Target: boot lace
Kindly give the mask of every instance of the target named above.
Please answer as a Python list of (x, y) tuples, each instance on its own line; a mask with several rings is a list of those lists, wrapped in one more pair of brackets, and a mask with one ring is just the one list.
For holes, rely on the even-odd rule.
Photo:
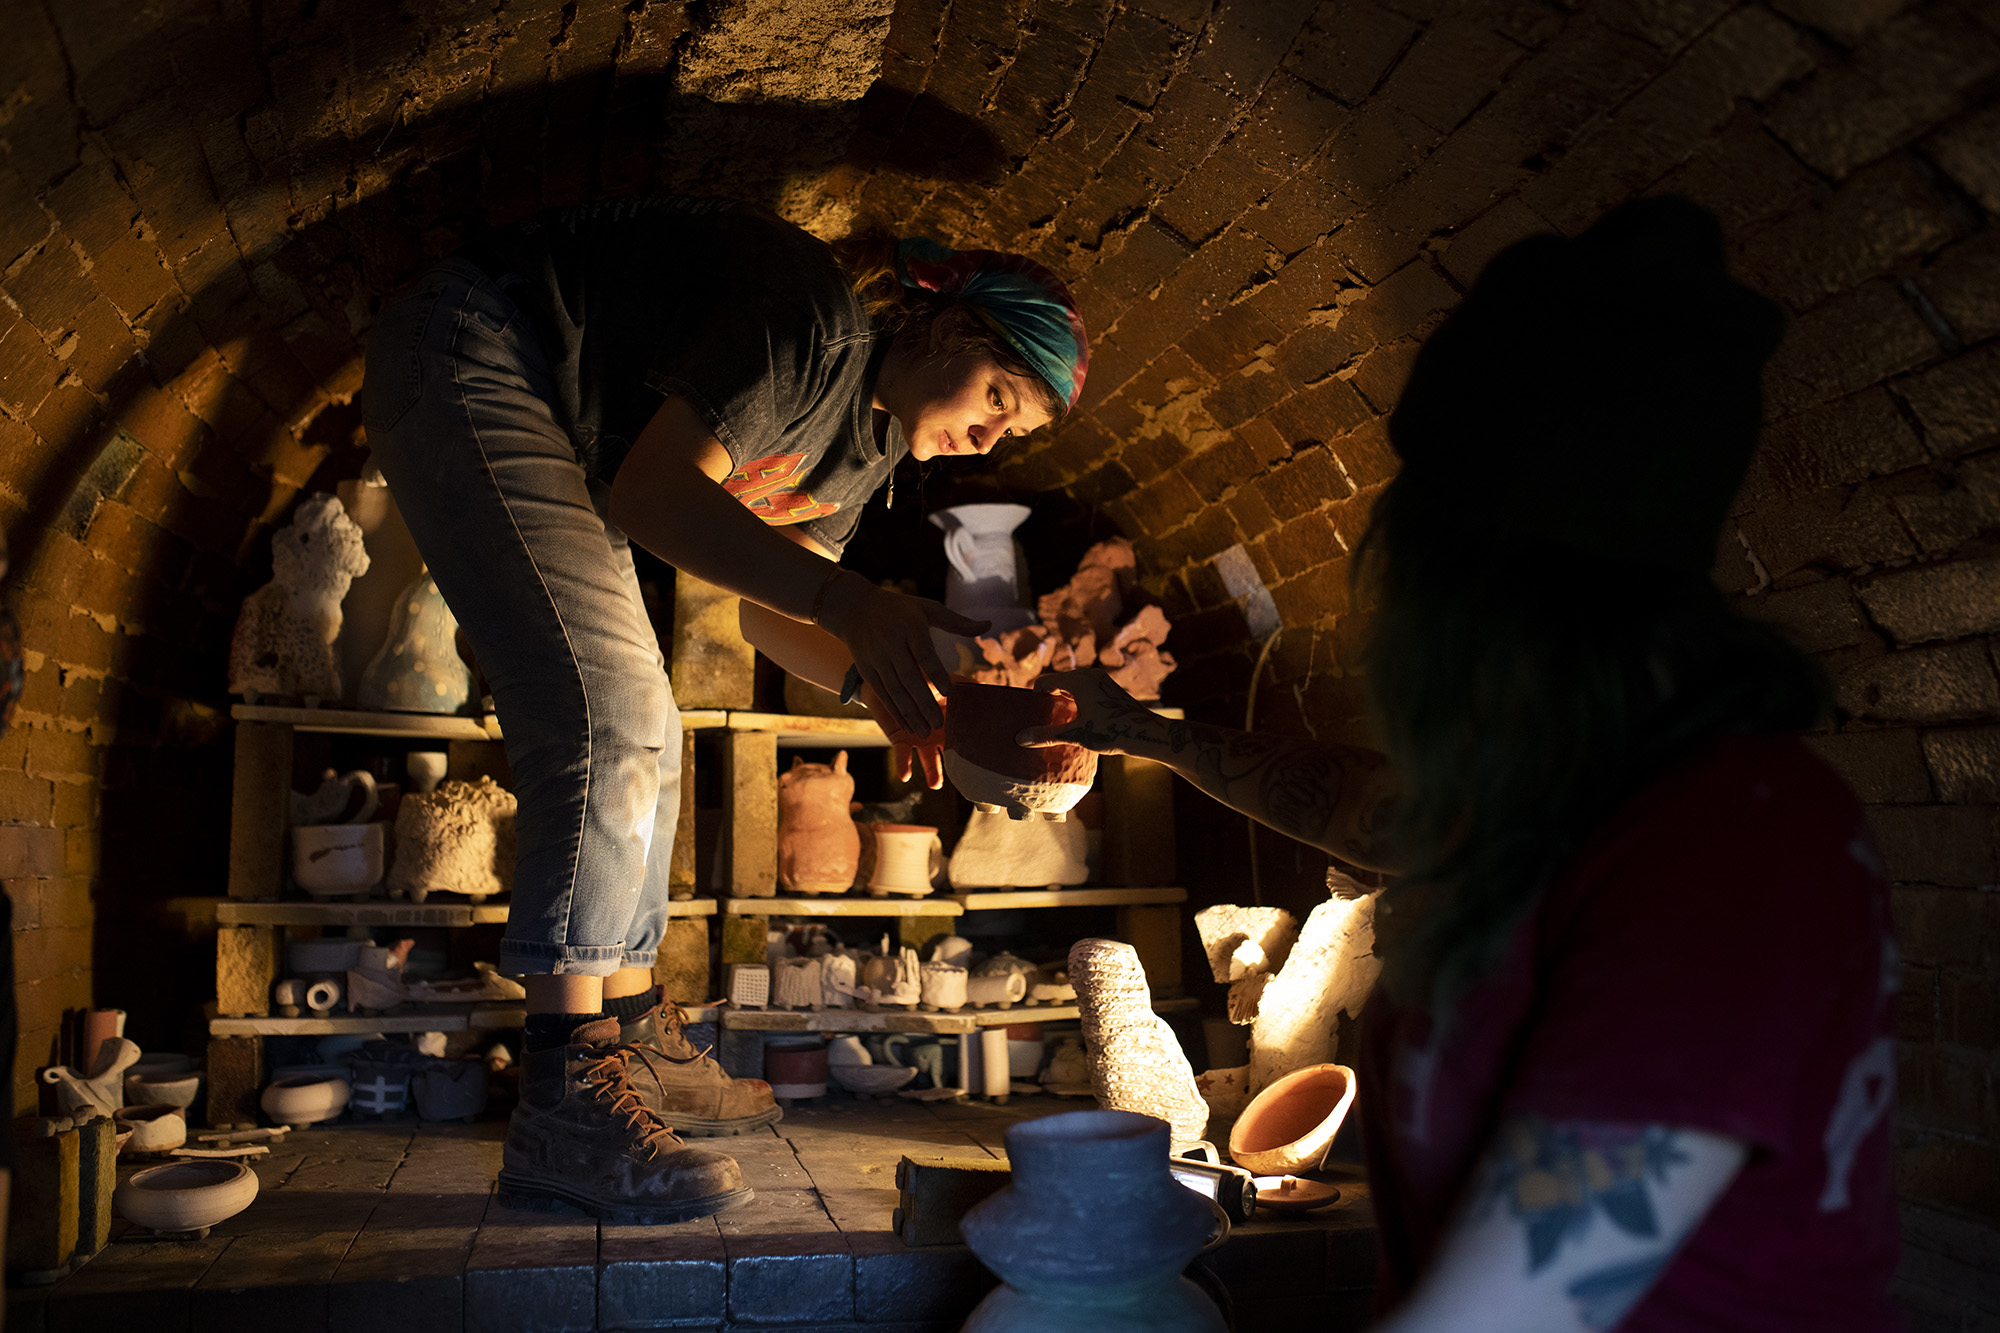
[(632, 1085), (630, 1065), (636, 1057), (658, 1076), (647, 1048), (626, 1045), (613, 1048), (583, 1072), (582, 1076), (595, 1098), (614, 1116), (621, 1119), (648, 1157), (655, 1157), (683, 1146), (670, 1127), (645, 1105)]
[[(659, 1009), (656, 1021), (667, 1031), (680, 1036), (685, 1040), (685, 1030), (688, 1022), (686, 1014), (678, 1003), (663, 997)], [(712, 1055), (715, 1044), (711, 1043), (690, 1057), (676, 1057), (656, 1047), (646, 1048), (654, 1054), (676, 1065), (699, 1065), (713, 1064)]]

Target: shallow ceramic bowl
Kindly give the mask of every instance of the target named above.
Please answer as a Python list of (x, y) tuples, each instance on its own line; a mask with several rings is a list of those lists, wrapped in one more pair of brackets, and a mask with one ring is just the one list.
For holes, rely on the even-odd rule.
[(294, 826), (292, 833), (292, 865), (294, 880), (311, 895), (334, 896), (362, 894), (382, 880), (385, 867), (385, 822), (361, 824), (312, 825)]
[(194, 1071), (195, 1064), (192, 1058), (184, 1054), (169, 1052), (148, 1052), (143, 1054), (127, 1070), (128, 1077), (143, 1076), (154, 1078), (186, 1074)]
[(190, 1108), (199, 1095), (202, 1082), (202, 1076), (193, 1072), (172, 1075), (128, 1074), (123, 1085), (127, 1105), (138, 1106), (162, 1105), (180, 1108)]
[(181, 1108), (163, 1103), (124, 1108), (114, 1115), (116, 1127), (124, 1138), (119, 1150), (137, 1154), (165, 1152), (184, 1145), (187, 1137), (187, 1121)]
[(1036, 816), (1060, 819), (1086, 795), (1096, 775), (1097, 754), (1078, 746), (1065, 744), (1029, 749), (1016, 744), (1015, 736), (1028, 727), (1061, 726), (1076, 718), (1075, 701), (1053, 692), (974, 684), (955, 684), (947, 713), (943, 771), (960, 793), (981, 807), (1003, 811), (1014, 819)]
[(210, 1159), (177, 1162), (136, 1172), (117, 1188), (113, 1201), (117, 1212), (135, 1225), (163, 1232), (195, 1231), (210, 1227), (246, 1209), (259, 1192), (257, 1175), (241, 1161)]
[(318, 1123), (338, 1116), (345, 1108), (351, 1095), (351, 1085), (346, 1078), (302, 1075), (275, 1079), (264, 1090), (260, 1099), (260, 1107), (273, 1123), (294, 1126)]
[(881, 1095), (898, 1090), (910, 1083), (918, 1073), (917, 1069), (888, 1065), (834, 1065), (828, 1070), (832, 1080), (845, 1090), (862, 1095)]
[(1254, 1097), (1231, 1129), (1228, 1152), (1235, 1163), (1256, 1175), (1280, 1176), (1317, 1169), (1353, 1102), (1356, 1084), (1353, 1070), (1336, 1064), (1319, 1064), (1295, 1071), (1277, 1080)]

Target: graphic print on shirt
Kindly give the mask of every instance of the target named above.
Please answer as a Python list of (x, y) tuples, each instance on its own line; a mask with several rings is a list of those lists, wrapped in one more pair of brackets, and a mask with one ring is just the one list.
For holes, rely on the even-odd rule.
[(829, 516), (839, 510), (839, 503), (821, 501), (797, 489), (797, 478), (806, 460), (805, 453), (772, 454), (751, 461), (734, 470), (723, 483), (723, 488), (759, 518), (769, 524), (791, 524)]
[[(1894, 1038), (1886, 1035), (1878, 1037), (1848, 1065), (1822, 1141), (1828, 1160), (1828, 1175), (1817, 1205), (1821, 1212), (1841, 1211), (1851, 1205), (1849, 1183), (1862, 1142), (1887, 1116), (1895, 1100), (1896, 1071)], [(1885, 933), (1881, 940), (1881, 958), (1877, 989), (1878, 1011), (1886, 1011), (1900, 988), (1900, 955), (1892, 936)], [(1881, 859), (1865, 836), (1858, 835), (1849, 847), (1850, 856), (1873, 873), (1880, 875)]]

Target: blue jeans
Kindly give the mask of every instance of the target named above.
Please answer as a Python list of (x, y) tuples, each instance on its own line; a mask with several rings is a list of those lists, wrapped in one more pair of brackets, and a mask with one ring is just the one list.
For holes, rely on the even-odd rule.
[(512, 973), (607, 975), (621, 967), (651, 967), (668, 917), (668, 872), (679, 806), (682, 729), (655, 634), (643, 606), (626, 537), (603, 518), (609, 488), (587, 479), (555, 411), (547, 363), (527, 318), (496, 283), (464, 260), (448, 259), (383, 308), (369, 339), (362, 401), (369, 444), (422, 555), (475, 651), (494, 698), (519, 803), (517, 866), (499, 970)]

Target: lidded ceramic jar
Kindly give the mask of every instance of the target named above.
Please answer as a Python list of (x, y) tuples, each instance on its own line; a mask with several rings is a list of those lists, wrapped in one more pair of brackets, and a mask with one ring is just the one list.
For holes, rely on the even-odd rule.
[(1180, 1273), (1208, 1242), (1219, 1215), (1209, 1202), (1177, 1183), (1168, 1171), (1170, 1129), (1164, 1121), (1132, 1112), (1099, 1110), (1056, 1115), (1013, 1125), (1006, 1134), (1012, 1182), (966, 1215), (961, 1228), (973, 1251), (1005, 1284), (988, 1295), (963, 1327), (967, 1333), (1223, 1333), (1227, 1326), (1209, 1299)]
[(1095, 752), (1070, 744), (1024, 749), (1014, 738), (1029, 727), (1063, 726), (1076, 718), (1075, 701), (1059, 693), (960, 682), (953, 686), (945, 726), (944, 773), (958, 790), (978, 807), (1019, 819), (1035, 816), (1060, 820), (1088, 793), (1097, 772)]

